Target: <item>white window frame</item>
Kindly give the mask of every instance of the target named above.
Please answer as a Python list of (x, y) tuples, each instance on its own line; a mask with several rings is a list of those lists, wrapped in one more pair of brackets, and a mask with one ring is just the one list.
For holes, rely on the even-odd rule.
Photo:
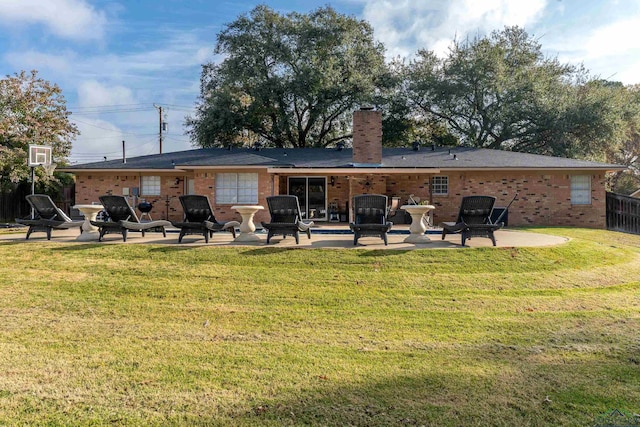
[(216, 173), (215, 180), (215, 198), (216, 204), (241, 204), (254, 205), (258, 203), (258, 173)]
[(571, 175), (570, 178), (571, 200), (571, 205), (591, 205), (591, 182), (592, 178), (591, 175)]
[(143, 196), (157, 196), (161, 195), (161, 180), (160, 176), (141, 176), (141, 183), (140, 194)]
[(186, 190), (186, 194), (189, 195), (194, 195), (198, 194), (195, 192), (195, 180), (191, 178), (187, 178)]
[(448, 191), (449, 183), (448, 176), (432, 176), (432, 195), (437, 196), (443, 196), (448, 195)]

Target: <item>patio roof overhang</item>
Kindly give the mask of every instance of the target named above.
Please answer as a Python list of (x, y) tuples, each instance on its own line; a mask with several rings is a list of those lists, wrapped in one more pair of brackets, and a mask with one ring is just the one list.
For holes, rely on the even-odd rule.
[(240, 169), (264, 169), (269, 167), (262, 165), (241, 165), (237, 164), (235, 165), (219, 165), (211, 166), (213, 165), (203, 166), (181, 165), (177, 165), (176, 168), (187, 170), (210, 170), (214, 169), (216, 170), (221, 169), (225, 170)]
[(342, 175), (378, 174), (383, 174), (387, 175), (394, 174), (398, 175), (405, 174), (417, 174), (415, 173), (432, 174), (439, 173), (442, 171), (438, 168), (387, 168), (381, 167), (379, 168), (267, 168), (267, 173), (280, 174), (288, 173), (303, 174), (319, 174)]
[(566, 172), (571, 171), (582, 172), (586, 171), (593, 172), (609, 172), (625, 170), (627, 166), (615, 167), (608, 166), (603, 168), (591, 167), (505, 167), (475, 167), (419, 168), (368, 167), (348, 168), (343, 167), (323, 168), (271, 167), (263, 165), (224, 165), (206, 166), (176, 165), (175, 168), (150, 169), (144, 168), (99, 168), (77, 169), (58, 168), (56, 171), (73, 173), (181, 173), (196, 170), (218, 170), (257, 169), (262, 170), (266, 169), (269, 174), (317, 174), (340, 175), (380, 174), (391, 175), (414, 174), (434, 174), (452, 172), (499, 172), (512, 171), (545, 172)]
[(627, 169), (627, 167), (614, 168), (610, 167), (599, 168), (589, 167), (517, 167), (481, 168), (483, 167), (475, 168), (467, 168), (463, 167), (461, 168), (448, 168), (440, 170), (444, 173), (447, 172), (489, 172), (518, 171), (522, 172), (524, 171), (532, 173), (533, 172), (564, 172), (573, 171), (582, 172), (586, 171), (593, 172), (607, 172), (618, 171)]
[(93, 169), (72, 169), (60, 168), (55, 170), (60, 172), (75, 173), (108, 173), (112, 174), (119, 173), (121, 174), (126, 173), (147, 173), (151, 172), (156, 173), (174, 173), (178, 172), (183, 173), (187, 171), (179, 168), (157, 169), (144, 169), (140, 168), (122, 169), (107, 168), (101, 169), (97, 168)]

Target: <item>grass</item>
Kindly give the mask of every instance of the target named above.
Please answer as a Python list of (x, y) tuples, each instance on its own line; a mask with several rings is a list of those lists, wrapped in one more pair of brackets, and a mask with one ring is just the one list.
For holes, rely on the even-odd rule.
[(335, 425), (378, 426), (395, 425), (592, 425), (595, 417), (615, 408), (637, 413), (640, 409), (640, 236), (585, 229), (553, 228), (533, 231), (571, 237), (570, 243), (546, 248), (485, 248), (458, 250), (303, 250), (269, 247), (229, 248), (134, 245), (71, 244), (51, 242), (0, 243), (0, 425)]

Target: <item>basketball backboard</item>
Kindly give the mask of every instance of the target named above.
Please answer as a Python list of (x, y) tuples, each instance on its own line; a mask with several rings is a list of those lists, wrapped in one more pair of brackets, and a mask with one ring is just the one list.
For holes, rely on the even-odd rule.
[(50, 165), (52, 162), (52, 147), (48, 146), (38, 145), (34, 145), (30, 144), (29, 149), (28, 166), (33, 167), (41, 165)]

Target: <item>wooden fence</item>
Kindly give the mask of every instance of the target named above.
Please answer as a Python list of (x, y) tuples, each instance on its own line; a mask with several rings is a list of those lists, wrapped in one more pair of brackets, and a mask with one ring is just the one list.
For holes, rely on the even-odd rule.
[(606, 199), (606, 221), (607, 229), (612, 230), (636, 234), (640, 234), (640, 199), (614, 193), (607, 192)]
[[(25, 197), (32, 192), (29, 184), (25, 185), (19, 185), (16, 189), (11, 192), (5, 193), (0, 193), (0, 223), (14, 223), (16, 218), (27, 218), (31, 213), (31, 209)], [(58, 195), (50, 195), (54, 201), (65, 213), (70, 214), (71, 207), (74, 203), (74, 186), (69, 187), (64, 187)]]
[(0, 193), (0, 222), (7, 223), (11, 223), (15, 221), (15, 218), (27, 218), (30, 214), (30, 207), (25, 198), (26, 195), (30, 194), (30, 186), (18, 186), (14, 191), (6, 193)]

